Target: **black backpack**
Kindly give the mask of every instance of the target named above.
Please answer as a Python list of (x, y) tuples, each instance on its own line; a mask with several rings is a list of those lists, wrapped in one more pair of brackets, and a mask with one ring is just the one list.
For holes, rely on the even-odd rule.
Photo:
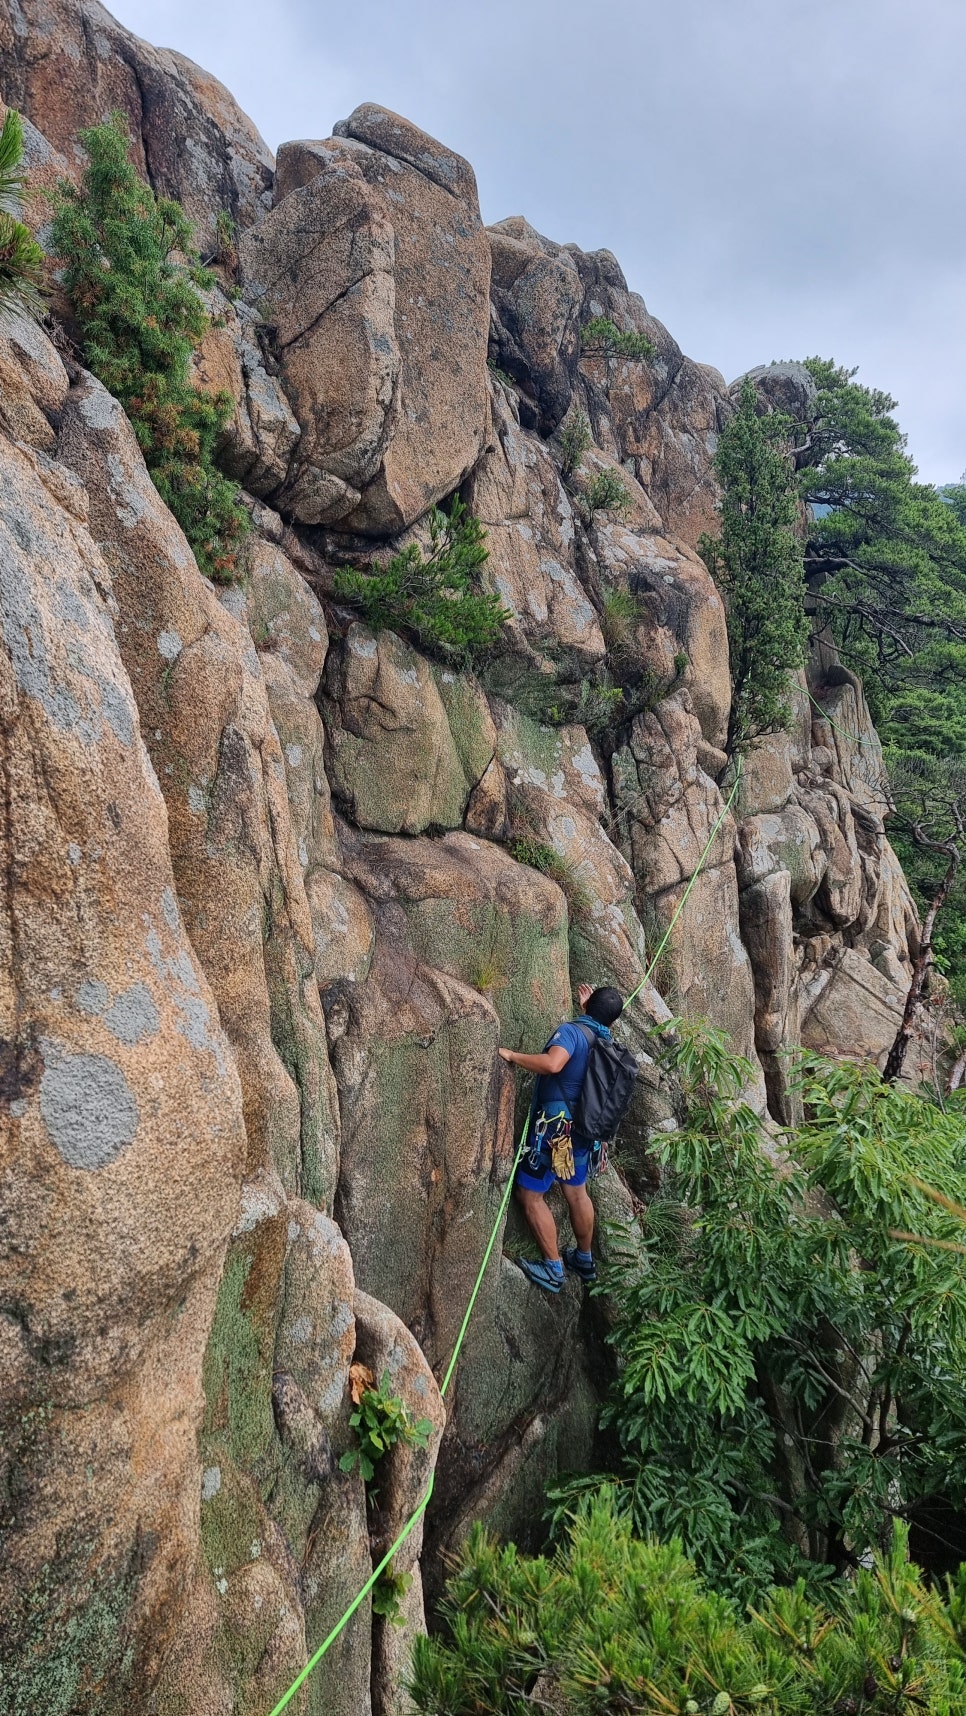
[(578, 1022), (578, 1027), (588, 1039), (590, 1050), (585, 1077), (572, 1117), (574, 1132), (595, 1141), (608, 1142), (612, 1140), (630, 1105), (638, 1075), (638, 1062), (631, 1052), (613, 1040), (602, 1039), (591, 1028)]

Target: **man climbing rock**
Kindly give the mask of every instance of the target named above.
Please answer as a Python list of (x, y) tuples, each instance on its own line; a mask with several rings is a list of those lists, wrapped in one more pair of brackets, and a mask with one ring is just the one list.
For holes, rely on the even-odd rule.
[[(515, 1191), (532, 1233), (543, 1255), (541, 1263), (519, 1258), (518, 1265), (532, 1282), (554, 1295), (560, 1291), (566, 1268), (587, 1283), (597, 1279), (592, 1247), (595, 1211), (585, 1185), (595, 1140), (574, 1130), (573, 1118), (584, 1083), (594, 1038), (611, 1041), (610, 1027), (623, 1011), (623, 1001), (616, 989), (581, 986), (577, 989), (582, 1012), (577, 1021), (560, 1024), (542, 1053), (530, 1055), (500, 1047), (499, 1054), (506, 1061), (536, 1075), (525, 1150), (516, 1174)], [(543, 1199), (554, 1182), (561, 1184), (577, 1245), (560, 1252), (555, 1221)]]

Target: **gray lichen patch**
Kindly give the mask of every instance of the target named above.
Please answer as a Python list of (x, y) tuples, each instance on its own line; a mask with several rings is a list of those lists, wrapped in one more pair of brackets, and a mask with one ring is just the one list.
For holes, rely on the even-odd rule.
[(139, 1111), (122, 1070), (107, 1056), (69, 1053), (48, 1042), (41, 1045), (46, 1067), (40, 1085), (40, 1110), (51, 1141), (69, 1167), (94, 1171), (109, 1166), (134, 1139), (139, 1125)]
[(104, 1023), (120, 1042), (132, 1046), (156, 1034), (160, 1025), (160, 1015), (149, 990), (144, 983), (137, 983), (119, 995), (104, 1015)]

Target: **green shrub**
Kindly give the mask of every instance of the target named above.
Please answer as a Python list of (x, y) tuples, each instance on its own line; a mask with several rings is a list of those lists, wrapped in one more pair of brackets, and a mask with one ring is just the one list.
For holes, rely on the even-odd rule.
[(552, 847), (539, 841), (535, 835), (526, 834), (510, 841), (508, 847), (510, 854), (517, 862), (528, 865), (546, 875), (558, 885), (566, 896), (571, 916), (576, 918), (586, 915), (590, 907), (589, 896), (572, 863), (561, 855)]
[(448, 515), (435, 507), (429, 515), (430, 548), (427, 556), (415, 542), (392, 557), (387, 566), (367, 573), (352, 569), (337, 573), (334, 592), (341, 599), (358, 607), (373, 628), (403, 629), (428, 648), (469, 659), (492, 648), (509, 616), (495, 595), (478, 590), (474, 576), (488, 557), (485, 531), (457, 497)]
[(111, 121), (80, 134), (89, 159), (80, 189), (62, 180), (56, 196), (51, 242), (63, 268), (63, 282), (79, 326), (87, 365), (125, 407), (156, 487), (183, 529), (202, 572), (219, 582), (231, 582), (238, 574), (238, 554), (249, 527), (249, 516), (238, 501), (238, 488), (216, 469), (215, 448), (234, 407), (229, 395), (207, 396), (190, 381), (190, 357), (211, 322), (199, 293), (213, 283), (196, 262), (190, 225), (177, 202), (156, 198), (128, 160), (130, 141), (124, 116), (116, 112)]
[(630, 494), (625, 482), (615, 471), (608, 469), (595, 474), (577, 501), (577, 509), (586, 523), (590, 524), (598, 511), (625, 512), (630, 504)]
[(573, 405), (568, 412), (559, 432), (561, 459), (561, 475), (566, 482), (579, 467), (584, 454), (594, 444), (589, 421), (584, 411)]
[(357, 1434), (358, 1446), (344, 1452), (339, 1463), (341, 1471), (350, 1472), (358, 1468), (367, 1485), (372, 1479), (379, 1461), (400, 1441), (425, 1449), (434, 1426), (428, 1418), (413, 1421), (403, 1400), (392, 1394), (390, 1374), (385, 1371), (378, 1384), (359, 1389), (355, 1409), (350, 1418), (350, 1426)]
[(37, 315), (42, 306), (43, 252), (20, 218), (24, 185), (22, 120), (17, 110), (9, 109), (0, 132), (0, 312), (9, 311)]
[(811, 1600), (802, 1586), (769, 1592), (756, 1612), (745, 1614), (702, 1582), (677, 1543), (637, 1540), (606, 1489), (578, 1512), (552, 1558), (522, 1556), (512, 1544), (501, 1548), (480, 1526), (474, 1528), (442, 1603), (440, 1635), (415, 1640), (411, 1693), (422, 1716), (531, 1716), (536, 1709), (562, 1716), (816, 1716), (960, 1716), (966, 1702), (962, 1615), (966, 1594), (966, 1569), (942, 1597), (928, 1589), (907, 1556), (906, 1532), (897, 1524), (887, 1550), (822, 1601)]
[[(870, 1547), (885, 1547), (896, 1516), (908, 1518), (929, 1498), (942, 1498), (951, 1510), (966, 1506), (966, 1285), (961, 1258), (962, 1228), (954, 1213), (929, 1199), (923, 1181), (966, 1205), (966, 1114), (883, 1082), (877, 1068), (802, 1056), (798, 1078), (806, 1118), (778, 1143), (743, 1097), (754, 1075), (718, 1034), (678, 1022), (677, 1041), (658, 1056), (682, 1089), (681, 1127), (654, 1142), (662, 1190), (638, 1216), (643, 1248), (615, 1240), (607, 1271), (620, 1376), (603, 1416), (623, 1450), (621, 1497), (640, 1531), (679, 1536), (705, 1576), (743, 1600), (756, 1600), (769, 1584), (807, 1577), (811, 1589), (856, 1566)], [(564, 1505), (601, 1480), (592, 1478), (565, 1486)]]
[(587, 354), (621, 357), (636, 361), (648, 360), (655, 355), (655, 347), (649, 338), (642, 333), (621, 331), (610, 318), (595, 317), (582, 326), (580, 333), (582, 351)]

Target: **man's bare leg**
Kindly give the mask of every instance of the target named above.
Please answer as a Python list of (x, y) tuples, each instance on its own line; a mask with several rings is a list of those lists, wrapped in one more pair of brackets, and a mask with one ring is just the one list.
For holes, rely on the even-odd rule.
[(560, 1262), (557, 1231), (553, 1216), (547, 1207), (543, 1194), (518, 1186), (516, 1193), (529, 1227), (546, 1262)]
[(595, 1221), (595, 1209), (585, 1186), (570, 1186), (561, 1183), (561, 1189), (566, 1200), (571, 1223), (578, 1250), (585, 1253), (591, 1253)]

